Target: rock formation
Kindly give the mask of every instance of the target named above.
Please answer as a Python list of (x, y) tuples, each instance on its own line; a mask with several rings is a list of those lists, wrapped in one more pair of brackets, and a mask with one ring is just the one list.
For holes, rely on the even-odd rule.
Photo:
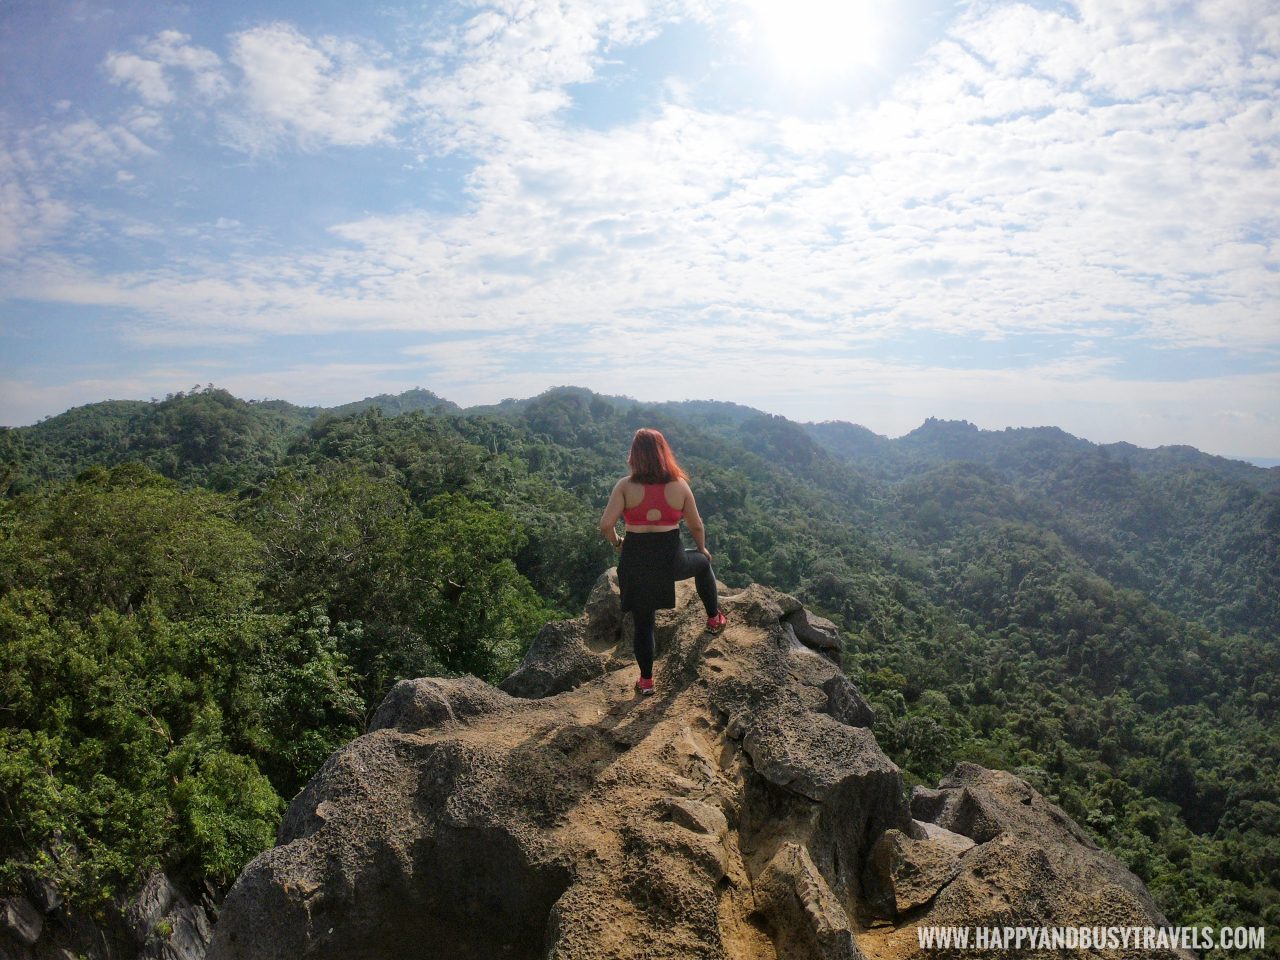
[[(872, 710), (838, 667), (839, 634), (791, 597), (757, 585), (723, 600), (731, 624), (720, 637), (705, 633), (703, 612), (688, 584), (680, 585), (677, 609), (658, 615), (656, 696), (637, 698), (628, 623), (619, 613), (613, 574), (598, 582), (583, 617), (545, 627), (521, 667), (497, 690), (471, 678), (403, 680), (387, 697), (366, 734), (333, 755), (288, 810), (275, 847), (249, 864), (225, 900), (208, 955), (211, 960), (557, 958), (699, 958), (841, 960), (938, 956), (917, 948), (919, 925), (1116, 924), (1148, 926), (1165, 923), (1139, 882), (1055, 807), (1016, 777), (963, 764), (935, 791), (919, 790), (907, 801), (899, 770), (880, 750), (871, 732)], [(1176, 956), (1148, 950), (1114, 954), (1131, 957)]]
[(140, 960), (202, 960), (209, 944), (214, 906), (211, 889), (196, 897), (189, 897), (165, 873), (157, 871), (144, 878), (135, 894), (95, 913), (67, 903), (52, 882), (34, 877), (26, 877), (26, 894), (0, 898), (0, 960), (112, 960), (119, 957)]

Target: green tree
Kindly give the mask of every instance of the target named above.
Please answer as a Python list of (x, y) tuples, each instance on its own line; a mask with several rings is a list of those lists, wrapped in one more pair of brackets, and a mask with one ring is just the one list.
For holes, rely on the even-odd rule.
[[(432, 653), (446, 669), (470, 673), (495, 681), (513, 670), (536, 631), (551, 615), (526, 579), (517, 571), (513, 559), (524, 542), (524, 534), (505, 513), (454, 494), (443, 494), (425, 503), (422, 518), (415, 526), (407, 559), (418, 594), (418, 623)], [(398, 667), (412, 675), (416, 651), (405, 650)]]

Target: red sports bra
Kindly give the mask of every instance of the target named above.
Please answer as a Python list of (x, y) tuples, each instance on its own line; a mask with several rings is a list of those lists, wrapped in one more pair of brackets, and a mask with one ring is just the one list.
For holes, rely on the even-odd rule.
[[(682, 518), (682, 510), (672, 507), (665, 498), (665, 483), (644, 484), (644, 496), (640, 503), (634, 507), (624, 509), (623, 516), (626, 523), (636, 526), (678, 525)], [(654, 511), (658, 511), (658, 515), (655, 519), (649, 515)]]

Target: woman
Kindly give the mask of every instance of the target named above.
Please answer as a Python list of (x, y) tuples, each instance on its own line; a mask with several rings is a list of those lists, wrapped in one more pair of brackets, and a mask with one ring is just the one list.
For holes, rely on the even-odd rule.
[[(711, 566), (711, 555), (705, 545), (705, 529), (686, 477), (663, 435), (655, 429), (640, 429), (635, 433), (628, 461), (631, 473), (616, 483), (600, 522), (601, 533), (621, 554), (618, 569), (622, 611), (631, 611), (634, 623), (634, 651), (641, 675), (636, 688), (643, 695), (654, 694), (653, 673), (655, 610), (675, 607), (675, 581), (693, 577), (707, 614), (707, 630), (715, 634), (723, 630), (727, 619), (719, 607), (715, 576)], [(681, 547), (679, 525), (684, 519), (698, 550), (686, 550)], [(619, 537), (615, 525), (620, 518), (625, 520), (625, 537)]]

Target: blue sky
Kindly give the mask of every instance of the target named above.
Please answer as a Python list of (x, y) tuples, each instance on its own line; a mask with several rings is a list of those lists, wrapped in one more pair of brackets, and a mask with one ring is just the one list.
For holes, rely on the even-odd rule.
[(647, 400), (715, 397), (803, 419), (845, 419), (897, 436), (929, 416), (968, 419), (984, 427), (1053, 424), (1098, 442), (1188, 443), (1225, 456), (1280, 457), (1280, 106), (1280, 8), (1265, 0), (1085, 0), (1056, 3), (824, 0), (678, 0), (216, 4), (11, 0), (0, 8), (0, 424), (20, 425), (101, 398), (148, 398), (211, 381), (242, 396), (331, 404), (422, 385), (465, 406), (570, 383)]

